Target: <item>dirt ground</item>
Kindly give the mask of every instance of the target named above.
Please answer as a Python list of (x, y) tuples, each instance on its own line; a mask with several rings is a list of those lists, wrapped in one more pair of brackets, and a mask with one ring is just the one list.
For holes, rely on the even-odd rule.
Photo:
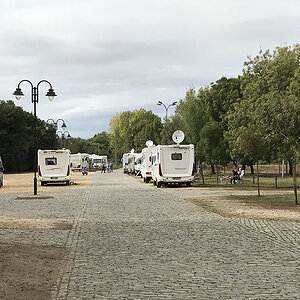
[[(19, 174), (4, 174), (4, 184), (2, 188), (0, 188), (0, 194), (7, 193), (13, 193), (17, 192), (32, 193), (33, 195), (33, 183), (34, 173), (21, 173)], [(71, 172), (71, 183), (68, 187), (64, 184), (41, 186), (39, 179), (38, 182), (38, 194), (42, 193), (43, 194), (47, 193), (47, 191), (56, 190), (63, 188), (68, 189), (80, 188), (84, 188), (88, 186), (94, 173), (89, 171), (88, 175), (82, 175), (81, 172)]]
[(257, 219), (261, 219), (293, 221), (300, 222), (300, 205), (288, 205), (280, 207), (276, 207), (272, 205), (265, 204), (254, 202), (246, 202), (242, 200), (230, 199), (223, 197), (207, 197), (199, 199), (186, 199), (186, 201), (192, 203), (225, 217), (230, 218), (240, 218)]
[(65, 265), (67, 255), (69, 251), (65, 248), (38, 246), (19, 244), (0, 244), (0, 299), (29, 300), (40, 300), (51, 299), (51, 289), (58, 279), (60, 269)]
[[(58, 279), (59, 272), (65, 265), (69, 249), (60, 247), (43, 246), (29, 245), (17, 243), (12, 243), (8, 244), (2, 243), (0, 238), (0, 299), (32, 300), (51, 299), (51, 289)], [(5, 230), (20, 230), (50, 229), (69, 230), (73, 225), (63, 220), (43, 219), (29, 219), (9, 217), (0, 215), (0, 230), (4, 230), (0, 234), (5, 234)], [(0, 190), (0, 194), (15, 193), (17, 192), (29, 196), (33, 194), (33, 173), (25, 173), (21, 174), (4, 174), (4, 185)], [(56, 185), (42, 187), (38, 181), (38, 195), (43, 195), (50, 191), (62, 189), (71, 189), (86, 188), (89, 184), (93, 175), (91, 171), (87, 176), (83, 176), (80, 172), (71, 172), (71, 182), (75, 183), (68, 186)]]

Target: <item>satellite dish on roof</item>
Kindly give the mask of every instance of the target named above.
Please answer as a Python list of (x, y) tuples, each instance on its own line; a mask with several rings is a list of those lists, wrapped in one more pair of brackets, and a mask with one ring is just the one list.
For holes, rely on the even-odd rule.
[(185, 136), (184, 137), (184, 132), (180, 131), (182, 130), (178, 130), (174, 132), (172, 136), (173, 141), (177, 144), (179, 144), (183, 141)]
[(146, 143), (146, 145), (148, 148), (153, 146), (153, 141), (152, 140), (148, 140)]

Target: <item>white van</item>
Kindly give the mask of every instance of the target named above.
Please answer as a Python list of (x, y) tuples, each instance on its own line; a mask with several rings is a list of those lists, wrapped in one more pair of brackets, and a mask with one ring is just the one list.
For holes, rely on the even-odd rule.
[(134, 152), (130, 153), (129, 154), (128, 158), (127, 173), (135, 174), (133, 173), (135, 173), (135, 165), (137, 153), (132, 153)]
[(153, 142), (151, 141), (147, 141), (146, 146), (147, 144), (147, 148), (143, 148), (142, 151), (142, 160), (141, 171), (141, 175), (144, 181), (144, 182), (148, 183), (152, 178), (152, 158)]
[(94, 154), (89, 156), (90, 162), (90, 164), (92, 168), (96, 168), (100, 169), (101, 168), (103, 163), (106, 165), (107, 165), (107, 156), (102, 156)]
[(61, 149), (59, 150), (38, 150), (38, 176), (42, 186), (49, 183), (53, 183), (64, 182), (68, 185), (70, 184), (70, 150), (66, 149)]
[(123, 169), (123, 173), (127, 173), (128, 169), (128, 158), (130, 154), (131, 153), (124, 153), (122, 159)]
[(0, 155), (0, 189), (3, 185), (3, 174), (4, 170), (2, 160)]
[(164, 185), (171, 184), (185, 184), (190, 187), (194, 179), (194, 145), (179, 145), (184, 139), (184, 132), (178, 130), (173, 133), (173, 141), (178, 144), (174, 145), (159, 145), (154, 147), (152, 153), (152, 176), (153, 184), (160, 188), (164, 183)]
[(84, 168), (89, 168), (89, 154), (83, 153), (79, 153), (75, 154), (70, 154), (70, 166), (72, 171), (81, 171), (83, 167)]
[(138, 153), (137, 155), (136, 153), (135, 164), (135, 175), (137, 176), (141, 176), (142, 160), (142, 153)]

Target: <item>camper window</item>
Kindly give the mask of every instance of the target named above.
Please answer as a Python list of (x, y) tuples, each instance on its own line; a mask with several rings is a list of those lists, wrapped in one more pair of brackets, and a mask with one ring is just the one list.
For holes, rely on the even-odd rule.
[(49, 158), (45, 158), (45, 165), (57, 165), (57, 158), (56, 157), (53, 157)]
[(171, 156), (171, 160), (182, 160), (182, 154), (180, 153), (172, 153)]

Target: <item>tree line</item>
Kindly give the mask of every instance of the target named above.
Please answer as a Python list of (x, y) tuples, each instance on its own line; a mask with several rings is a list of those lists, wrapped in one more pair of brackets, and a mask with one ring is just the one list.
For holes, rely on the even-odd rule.
[[(122, 154), (133, 149), (139, 153), (145, 146), (145, 142), (150, 139), (156, 144), (167, 144), (172, 143), (172, 133), (179, 129), (185, 132), (185, 143), (193, 143), (195, 147), (195, 153), (200, 169), (203, 164), (211, 165), (212, 173), (218, 171), (218, 166), (226, 165), (231, 162), (235, 164), (248, 165), (253, 173), (253, 165), (260, 161), (273, 162), (283, 159), (290, 162), (290, 173), (296, 164), (297, 154), (299, 158), (300, 129), (300, 47), (298, 44), (290, 47), (278, 47), (272, 51), (260, 51), (254, 58), (248, 57), (244, 64), (242, 74), (234, 78), (222, 77), (209, 85), (196, 90), (191, 88), (187, 91), (184, 98), (180, 100), (172, 117), (162, 121), (160, 117), (142, 108), (138, 110), (121, 112), (117, 114), (111, 119), (109, 131), (99, 133), (88, 139), (76, 138), (57, 140), (54, 129), (51, 125), (49, 130), (45, 129), (45, 122), (37, 119), (38, 137), (38, 148), (49, 149), (64, 147), (69, 148), (72, 153), (94, 153), (107, 156), (112, 160), (120, 160)], [(0, 154), (4, 160), (7, 171), (21, 171), (32, 170), (34, 143), (34, 137), (33, 130), (34, 118), (31, 114), (14, 105), (13, 101), (0, 101)]]

